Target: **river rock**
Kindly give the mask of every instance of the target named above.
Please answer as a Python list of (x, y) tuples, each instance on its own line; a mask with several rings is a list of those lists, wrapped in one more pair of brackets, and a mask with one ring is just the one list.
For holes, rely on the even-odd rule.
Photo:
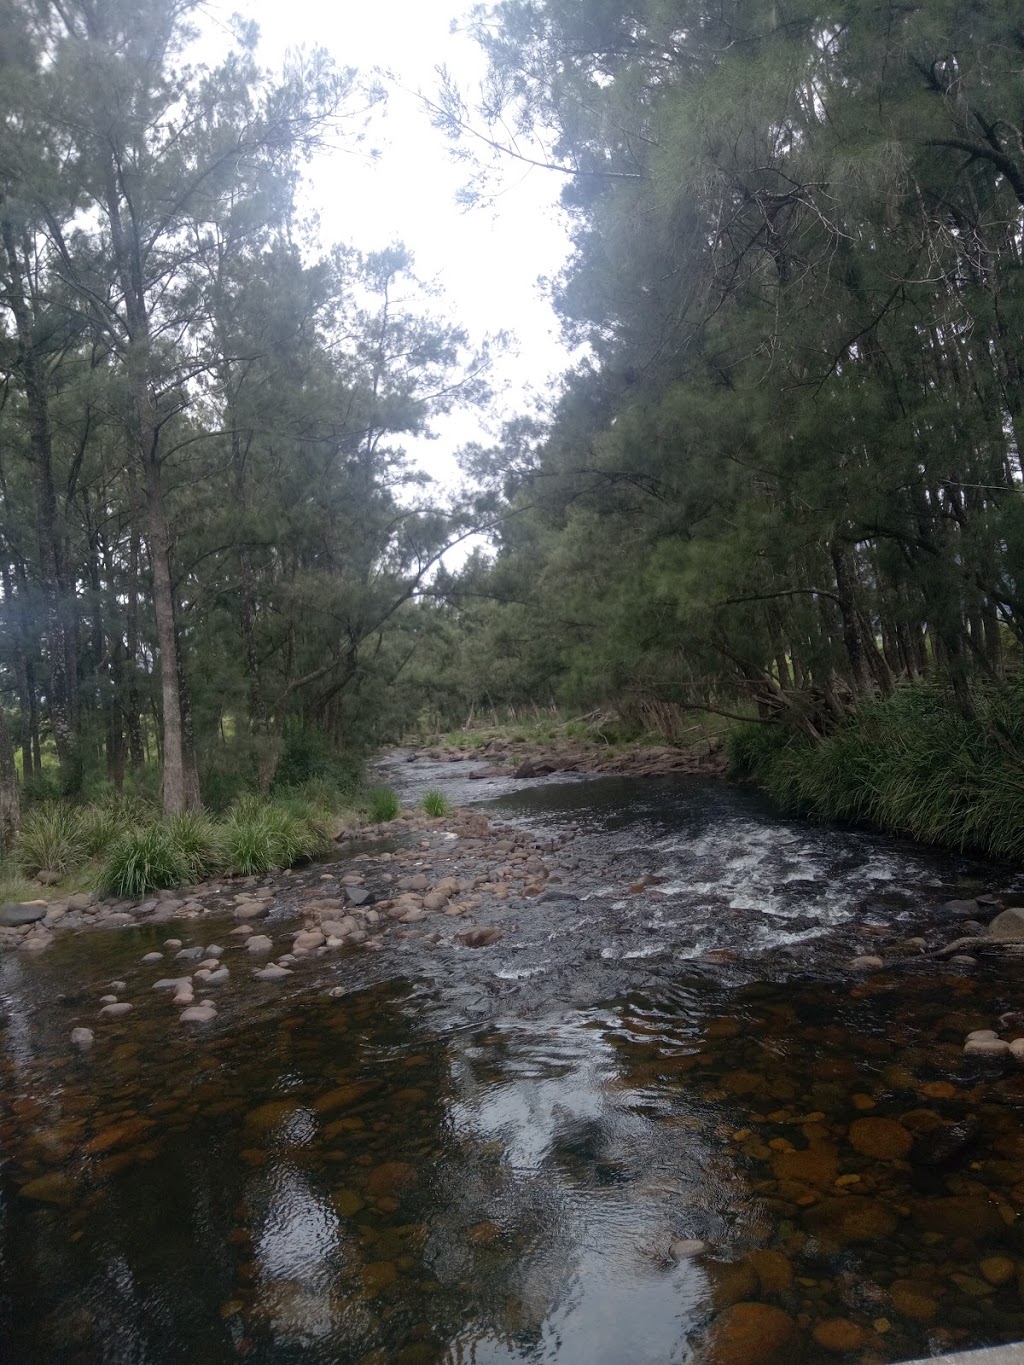
[(180, 948), (175, 954), (176, 959), (184, 961), (192, 961), (197, 962), (203, 958), (203, 949), (199, 947)]
[(189, 1007), (183, 1010), (179, 1017), (181, 1023), (197, 1023), (204, 1024), (212, 1021), (217, 1015), (217, 1009), (211, 1004), (202, 1004)]
[(366, 887), (350, 885), (345, 887), (345, 892), (347, 900), (352, 904), (356, 906), (361, 906), (371, 904), (374, 898), (372, 894)]
[(321, 929), (328, 938), (332, 937), (342, 939), (359, 928), (358, 924), (355, 918), (349, 914), (338, 920), (326, 920), (321, 923)]
[(1000, 913), (989, 923), (988, 932), (989, 937), (1002, 940), (1024, 940), (1024, 907), (1010, 907)]
[(211, 944), (206, 947), (204, 951), (206, 957), (218, 959), (222, 957), (225, 949), (219, 945)]
[(116, 1018), (121, 1017), (130, 1012), (133, 1008), (132, 1004), (127, 1002), (116, 1002), (104, 1005), (99, 1012), (100, 1017)]
[(669, 1254), (676, 1262), (682, 1262), (703, 1255), (708, 1249), (706, 1243), (698, 1239), (676, 1239), (669, 1245)]
[(864, 1328), (849, 1319), (840, 1318), (819, 1319), (812, 1331), (813, 1340), (824, 1350), (835, 1353), (842, 1354), (859, 1350), (867, 1343), (868, 1335)]
[(47, 902), (37, 901), (35, 902), (5, 903), (0, 911), (0, 926), (13, 927), (31, 924), (41, 920), (47, 915)]
[(175, 938), (170, 938), (164, 941), (163, 945), (167, 950), (178, 949), (182, 947), (182, 940)]
[(84, 1049), (91, 1047), (94, 1041), (94, 1035), (91, 1029), (83, 1027), (76, 1027), (71, 1030), (70, 1041), (75, 1045)]
[(979, 911), (979, 902), (975, 899), (955, 899), (946, 902), (940, 907), (942, 911), (953, 917), (970, 918), (974, 917)]
[(881, 1117), (865, 1117), (850, 1124), (848, 1135), (850, 1145), (860, 1154), (882, 1160), (896, 1160), (904, 1158), (910, 1151), (914, 1140), (913, 1134), (896, 1120)]
[(254, 972), (254, 976), (260, 980), (270, 982), (276, 982), (284, 979), (291, 974), (290, 969), (272, 964), (264, 968)]
[(706, 1365), (791, 1365), (802, 1355), (802, 1341), (798, 1325), (785, 1311), (772, 1305), (754, 1302), (740, 1302), (728, 1308), (717, 1316), (711, 1326), (703, 1359)]
[(1006, 1041), (995, 1038), (989, 1039), (975, 1038), (966, 1040), (964, 1047), (964, 1055), (997, 1058), (1008, 1056), (1010, 1052), (1010, 1046)]
[(211, 972), (206, 979), (206, 984), (210, 986), (223, 984), (230, 978), (230, 970), (225, 966), (221, 966), (216, 970)]
[(308, 953), (323, 945), (326, 941), (324, 933), (318, 930), (303, 930), (295, 935), (292, 951), (297, 955)]
[(912, 1218), (915, 1228), (921, 1232), (932, 1233), (951, 1238), (965, 1238), (973, 1242), (1001, 1236), (1006, 1229), (997, 1207), (983, 1196), (964, 1195), (921, 1200), (913, 1209)]
[(850, 959), (846, 964), (850, 969), (862, 972), (880, 970), (885, 966), (883, 959), (877, 955), (863, 954)]
[(457, 941), (470, 948), (480, 948), (492, 945), (503, 937), (503, 931), (496, 926), (481, 926), (463, 931), (455, 936)]
[(190, 977), (186, 976), (185, 977), (167, 978), (159, 978), (153, 985), (152, 989), (156, 990), (171, 989), (176, 991), (183, 986), (190, 986)]
[(270, 912), (266, 903), (258, 901), (248, 901), (234, 907), (233, 912), (234, 917), (239, 920), (248, 920), (265, 916)]
[(180, 989), (173, 997), (172, 1000), (172, 1005), (176, 1007), (184, 1007), (193, 1004), (195, 998), (192, 987)]
[(254, 935), (246, 939), (245, 948), (252, 953), (258, 953), (271, 952), (273, 949), (273, 941), (268, 935)]
[(448, 896), (438, 891), (433, 891), (426, 894), (423, 899), (423, 910), (429, 912), (437, 912), (443, 910), (448, 903)]
[(803, 1220), (807, 1231), (826, 1248), (832, 1250), (855, 1244), (888, 1239), (896, 1230), (899, 1222), (894, 1211), (879, 1200), (862, 1196), (824, 1198), (806, 1210)]
[(76, 893), (67, 898), (66, 906), (68, 911), (83, 913), (91, 908), (95, 901), (95, 897), (93, 893)]
[(164, 960), (163, 959), (163, 954), (158, 951), (152, 951), (152, 952), (145, 954), (142, 959), (142, 963), (152, 963)]

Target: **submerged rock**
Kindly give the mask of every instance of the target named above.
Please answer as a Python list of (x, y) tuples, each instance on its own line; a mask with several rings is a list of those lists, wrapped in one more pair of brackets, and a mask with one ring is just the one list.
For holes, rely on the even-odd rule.
[(706, 1365), (790, 1365), (802, 1355), (802, 1339), (796, 1321), (780, 1308), (757, 1302), (739, 1302), (719, 1314), (713, 1322), (708, 1336), (704, 1358)]
[(132, 1004), (127, 1002), (107, 1003), (99, 1011), (100, 1017), (105, 1017), (114, 1018), (123, 1016), (130, 1012), (133, 1008)]
[(91, 1047), (94, 1041), (94, 1035), (91, 1029), (83, 1027), (76, 1027), (71, 1030), (70, 1041), (75, 1045), (84, 1049)]
[(272, 964), (264, 968), (254, 972), (254, 976), (258, 979), (263, 981), (272, 982), (280, 981), (292, 974), (290, 969), (278, 965)]

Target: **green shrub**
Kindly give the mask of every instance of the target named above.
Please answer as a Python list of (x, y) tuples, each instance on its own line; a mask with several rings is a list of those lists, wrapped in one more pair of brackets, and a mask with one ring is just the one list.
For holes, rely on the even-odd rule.
[(200, 881), (212, 873), (224, 867), (226, 859), (222, 829), (204, 812), (182, 812), (169, 818), (166, 823), (171, 840), (182, 855), (189, 869), (188, 881)]
[(190, 880), (190, 867), (187, 859), (175, 842), (168, 824), (157, 822), (144, 827), (127, 830), (118, 836), (108, 850), (101, 879), (103, 888), (122, 898), (129, 899), (140, 897), (150, 891), (176, 887)]
[(451, 804), (442, 791), (436, 789), (432, 789), (423, 794), (421, 801), (421, 807), (426, 814), (433, 818), (444, 817), (451, 813)]
[(226, 859), (232, 871), (241, 875), (254, 875), (290, 866), (300, 859), (314, 856), (326, 846), (329, 837), (325, 822), (301, 802), (267, 801), (248, 795), (236, 803), (224, 828), (223, 840)]
[(400, 803), (398, 797), (392, 789), (386, 786), (377, 786), (369, 791), (367, 795), (367, 804), (370, 820), (375, 823), (386, 823), (395, 819), (400, 812)]
[(48, 802), (29, 812), (23, 822), (17, 844), (17, 859), (24, 872), (31, 876), (41, 871), (57, 873), (62, 876), (85, 861), (88, 855), (80, 814), (74, 808), (58, 803)]
[(24, 779), (22, 786), (22, 797), (25, 803), (41, 803), (58, 801), (62, 795), (59, 770), (55, 767), (46, 767)]

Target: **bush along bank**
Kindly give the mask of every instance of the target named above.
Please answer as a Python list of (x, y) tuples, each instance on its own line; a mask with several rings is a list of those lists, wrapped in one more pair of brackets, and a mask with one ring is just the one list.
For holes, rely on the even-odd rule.
[(338, 832), (367, 818), (376, 823), (395, 818), (400, 803), (386, 787), (363, 794), (327, 792), (321, 784), (312, 783), (271, 797), (243, 794), (219, 818), (200, 810), (164, 818), (151, 803), (133, 796), (79, 806), (63, 802), (43, 802), (27, 812), (9, 861), (0, 865), (0, 903), (32, 901), (44, 887), (52, 897), (96, 891), (115, 898), (135, 898), (197, 882), (214, 875), (248, 877), (282, 869), (325, 852)]
[(1004, 687), (977, 693), (972, 717), (960, 713), (940, 689), (922, 685), (900, 687), (888, 697), (860, 705), (856, 713), (817, 741), (781, 725), (754, 724), (737, 727), (726, 741), (729, 776), (759, 784), (780, 808), (832, 821), (849, 821), (957, 851), (971, 850), (1015, 861), (1024, 861), (1024, 677)]

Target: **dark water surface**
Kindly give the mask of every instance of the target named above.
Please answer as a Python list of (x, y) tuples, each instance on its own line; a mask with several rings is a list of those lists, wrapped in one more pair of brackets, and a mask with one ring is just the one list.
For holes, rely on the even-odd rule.
[[(539, 906), (510, 926), (499, 949), (475, 952), (412, 942), (314, 963), (279, 988), (239, 979), (215, 1024), (188, 1035), (149, 986), (139, 957), (171, 932), (167, 926), (68, 936), (40, 957), (8, 953), (0, 963), (2, 1151), (0, 1360), (94, 1365), (245, 1361), (322, 1365), (480, 1365), (556, 1361), (561, 1365), (676, 1365), (703, 1360), (708, 1322), (735, 1301), (769, 1303), (791, 1315), (809, 1365), (829, 1360), (894, 1361), (943, 1349), (1024, 1338), (1024, 1073), (962, 1057), (963, 1034), (1024, 1003), (1019, 968), (984, 966), (970, 975), (928, 962), (855, 981), (812, 956), (829, 935), (916, 922), (945, 896), (1014, 885), (1010, 871), (952, 861), (894, 841), (780, 821), (753, 798), (713, 783), (620, 781), (542, 784), (498, 800), (503, 817), (568, 835), (563, 878), (583, 898), (569, 910)], [(137, 1006), (125, 1021), (96, 1025), (97, 996), (118, 977)], [(179, 936), (222, 945), (232, 924), (208, 916)], [(623, 891), (624, 882), (647, 871), (661, 877), (656, 901)], [(96, 1045), (81, 1056), (66, 1041), (75, 1023), (96, 1026)], [(677, 1262), (669, 1248), (681, 1238), (707, 1242), (709, 1254)]]

